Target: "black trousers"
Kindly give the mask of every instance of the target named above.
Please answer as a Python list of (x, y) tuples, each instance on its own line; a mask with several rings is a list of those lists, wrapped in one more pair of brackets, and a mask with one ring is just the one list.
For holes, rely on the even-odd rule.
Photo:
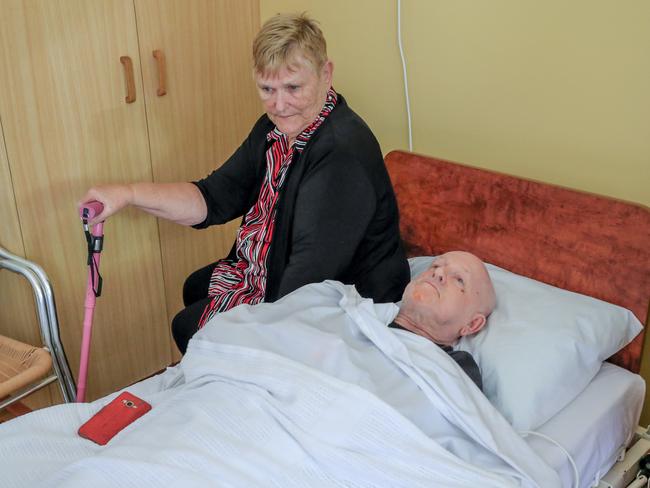
[(186, 279), (183, 289), (183, 300), (185, 308), (178, 313), (172, 321), (171, 327), (174, 340), (181, 353), (185, 354), (189, 340), (197, 332), (199, 321), (204, 310), (211, 300), (208, 296), (208, 291), (211, 275), (217, 263), (216, 262), (194, 272)]

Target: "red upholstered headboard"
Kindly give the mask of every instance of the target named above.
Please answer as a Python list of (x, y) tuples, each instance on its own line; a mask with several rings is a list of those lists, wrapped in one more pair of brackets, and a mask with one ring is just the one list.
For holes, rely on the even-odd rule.
[[(598, 298), (628, 308), (645, 324), (650, 302), (650, 209), (635, 204), (405, 152), (393, 150), (385, 158), (399, 204), (401, 233), (409, 256), (438, 254), (451, 250), (468, 250), (487, 262), (552, 285)], [(611, 358), (612, 362), (635, 372), (639, 371), (643, 340), (643, 332), (627, 347)]]

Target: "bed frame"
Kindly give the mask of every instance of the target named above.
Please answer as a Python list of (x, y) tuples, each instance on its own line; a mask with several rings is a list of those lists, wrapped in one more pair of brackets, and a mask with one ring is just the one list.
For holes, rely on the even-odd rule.
[[(402, 151), (392, 151), (385, 159), (398, 200), (402, 238), (409, 256), (438, 254), (453, 250), (466, 250), (493, 264), (552, 285), (598, 298), (630, 309), (642, 323), (646, 323), (650, 301), (650, 209), (640, 205)], [(643, 344), (643, 331), (636, 339), (609, 360), (635, 373), (639, 373)]]

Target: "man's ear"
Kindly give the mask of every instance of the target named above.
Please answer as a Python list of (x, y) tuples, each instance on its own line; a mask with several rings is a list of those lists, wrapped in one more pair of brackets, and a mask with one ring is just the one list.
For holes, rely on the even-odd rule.
[(486, 316), (480, 313), (476, 313), (473, 317), (469, 323), (460, 330), (460, 336), (470, 335), (475, 334), (481, 330), (486, 322)]

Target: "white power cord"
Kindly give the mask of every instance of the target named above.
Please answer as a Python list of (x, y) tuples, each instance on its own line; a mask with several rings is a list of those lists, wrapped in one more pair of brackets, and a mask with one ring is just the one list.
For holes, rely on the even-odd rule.
[(565, 454), (569, 461), (573, 469), (574, 474), (575, 488), (580, 488), (580, 479), (578, 470), (576, 465), (572, 457), (568, 451), (561, 445), (556, 441), (550, 437), (535, 431), (523, 431), (518, 433), (523, 436), (528, 435), (534, 435), (542, 438), (554, 444)]
[(401, 31), (401, 0), (397, 0), (397, 27), (398, 45), (402, 64), (405, 96), (407, 115), (408, 133), (409, 151), (413, 152), (412, 135), (411, 115), (410, 104), (406, 63), (402, 46)]

